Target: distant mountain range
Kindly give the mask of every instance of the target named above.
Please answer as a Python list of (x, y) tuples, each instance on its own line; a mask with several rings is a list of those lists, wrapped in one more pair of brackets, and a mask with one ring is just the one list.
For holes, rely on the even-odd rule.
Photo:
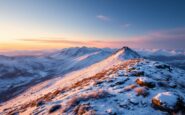
[(141, 49), (143, 50), (136, 50), (137, 52), (145, 58), (156, 61), (161, 61), (169, 64), (174, 66), (175, 67), (182, 68), (180, 69), (185, 69), (185, 51), (183, 50), (166, 50), (162, 49), (164, 50), (160, 49), (148, 50)]
[(91, 65), (104, 59), (111, 55), (114, 51), (115, 50), (109, 49), (90, 48), (84, 47), (74, 47), (76, 48), (72, 48), (62, 49), (62, 50), (50, 53), (44, 53), (44, 55), (34, 56), (36, 55), (30, 56), (5, 56), (1, 55), (0, 58), (0, 102), (20, 93), (28, 87), (33, 85), (37, 83), (57, 76), (62, 75), (63, 75), (72, 71), (78, 70)]

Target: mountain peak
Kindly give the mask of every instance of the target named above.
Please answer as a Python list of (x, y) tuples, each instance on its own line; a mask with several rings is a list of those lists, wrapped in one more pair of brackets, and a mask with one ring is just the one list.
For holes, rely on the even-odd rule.
[(120, 49), (115, 53), (116, 57), (117, 57), (122, 60), (126, 60), (130, 59), (139, 58), (141, 57), (137, 52), (126, 46), (125, 46)]
[(124, 46), (120, 49), (131, 49), (127, 46)]
[(133, 51), (136, 52), (127, 46), (125, 46), (119, 49), (119, 50), (132, 51)]

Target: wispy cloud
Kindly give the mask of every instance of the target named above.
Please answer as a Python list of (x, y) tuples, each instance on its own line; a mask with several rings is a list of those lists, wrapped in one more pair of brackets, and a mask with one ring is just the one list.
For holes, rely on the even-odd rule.
[(131, 24), (127, 23), (120, 26), (123, 28), (127, 28), (131, 26)]
[(74, 41), (70, 40), (56, 39), (41, 39), (37, 38), (39, 39), (33, 38), (35, 39), (19, 39), (17, 40), (28, 42), (42, 43), (49, 44), (67, 44), (73, 46), (83, 46), (98, 47), (120, 47), (124, 45), (129, 45), (127, 44), (131, 41), (116, 41), (112, 40), (114, 41), (108, 40), (110, 41), (99, 40), (83, 41)]
[(138, 44), (135, 46), (142, 48), (142, 47), (151, 48), (160, 48), (177, 49), (185, 49), (185, 44), (184, 46), (185, 40), (185, 28), (178, 28), (174, 29), (162, 30), (149, 33), (145, 35), (137, 36), (130, 37), (130, 41), (134, 41)]
[(110, 18), (108, 16), (102, 15), (97, 15), (96, 18), (100, 19), (98, 20), (106, 21), (110, 21)]
[(110, 47), (119, 48), (125, 46), (129, 46), (135, 48), (155, 48), (159, 49), (163, 48), (168, 49), (185, 49), (185, 44), (184, 46), (185, 40), (185, 28), (178, 28), (176, 29), (164, 30), (152, 32), (145, 35), (128, 37), (117, 40), (111, 39), (113, 40), (104, 40), (92, 41), (94, 40), (88, 41), (76, 41), (60, 39), (21, 39), (18, 40), (27, 41), (37, 42), (46, 43), (51, 44), (49, 43), (60, 44), (68, 44), (74, 46), (84, 46), (103, 47)]
[(85, 42), (79, 41), (66, 40), (62, 39), (41, 39), (37, 38), (39, 39), (18, 39), (18, 40), (31, 42), (35, 42), (48, 43), (54, 43), (58, 44), (62, 43), (67, 44), (72, 44), (77, 45), (75, 44), (81, 45), (85, 45)]

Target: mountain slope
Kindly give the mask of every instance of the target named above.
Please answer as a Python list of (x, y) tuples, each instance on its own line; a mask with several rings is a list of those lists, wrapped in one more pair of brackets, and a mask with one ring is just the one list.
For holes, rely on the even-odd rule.
[(114, 50), (110, 49), (109, 50), (96, 48), (78, 47), (80, 48), (72, 48), (64, 49), (60, 51), (57, 51), (53, 53), (40, 56), (16, 56), (12, 57), (4, 56), (0, 56), (0, 87), (0, 102), (8, 99), (12, 97), (17, 95), (25, 90), (29, 87), (35, 84), (45, 80), (50, 79), (57, 76), (66, 74), (67, 73), (87, 67), (104, 59), (111, 55)]
[(128, 47), (124, 47), (117, 51), (118, 52), (122, 53), (121, 54), (119, 57), (119, 58), (124, 60), (125, 59), (129, 59), (140, 58), (141, 56), (139, 54)]
[(80, 114), (86, 114), (90, 115), (99, 114), (107, 115), (118, 114), (136, 115), (143, 114), (159, 115), (176, 113), (183, 115), (185, 111), (184, 103), (185, 95), (185, 90), (184, 92), (185, 84), (185, 80), (184, 79), (185, 75), (185, 71), (180, 69), (174, 68), (166, 64), (158, 62), (142, 59), (133, 59), (131, 54), (127, 54), (130, 59), (125, 58), (125, 52), (127, 52), (127, 48), (123, 48), (114, 54), (100, 62), (94, 64), (89, 67), (66, 75), (65, 77), (53, 79), (38, 85), (32, 88), (23, 94), (19, 96), (14, 99), (2, 104), (0, 111), (2, 111), (0, 114), (6, 114), (19, 113), (24, 115), (29, 114), (62, 114), (66, 115), (71, 114), (71, 115)]

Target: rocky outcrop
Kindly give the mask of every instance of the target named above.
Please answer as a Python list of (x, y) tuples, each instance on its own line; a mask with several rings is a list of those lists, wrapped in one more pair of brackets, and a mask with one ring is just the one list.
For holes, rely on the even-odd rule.
[(163, 93), (158, 93), (157, 95), (152, 98), (152, 103), (154, 107), (161, 110), (170, 112), (171, 113), (176, 111), (185, 109), (182, 97), (179, 96), (179, 95), (172, 92), (161, 92)]

